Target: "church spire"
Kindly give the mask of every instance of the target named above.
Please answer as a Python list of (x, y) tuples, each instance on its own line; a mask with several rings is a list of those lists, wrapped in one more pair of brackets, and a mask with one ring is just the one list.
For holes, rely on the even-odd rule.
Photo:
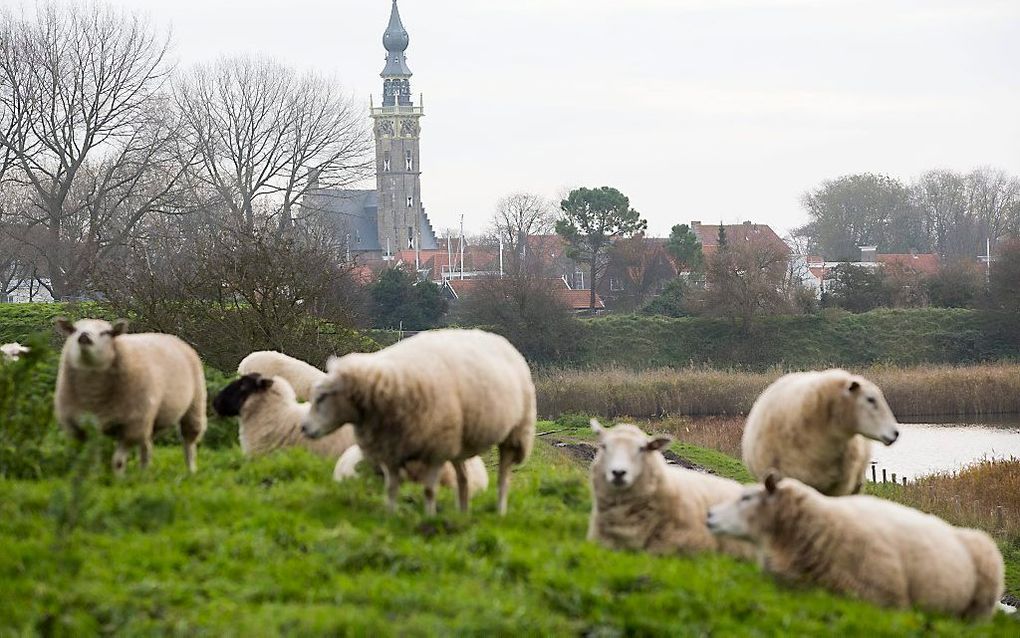
[(410, 78), (412, 74), (406, 63), (405, 52), (409, 44), (409, 36), (401, 21), (397, 5), (397, 0), (393, 0), (389, 24), (383, 35), (383, 43), (387, 52), (386, 65), (380, 76), (384, 79), (383, 96), (383, 107), (406, 106), (413, 106), (410, 91)]

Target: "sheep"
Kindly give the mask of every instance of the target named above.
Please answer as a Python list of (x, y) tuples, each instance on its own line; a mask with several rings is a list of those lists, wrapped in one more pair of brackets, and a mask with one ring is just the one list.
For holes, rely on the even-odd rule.
[(898, 424), (880, 389), (862, 377), (837, 369), (787, 374), (768, 387), (755, 402), (748, 415), (742, 439), (742, 454), (745, 465), (758, 480), (762, 480), (770, 469), (799, 480), (830, 496), (844, 495), (861, 491), (870, 457), (870, 438), (891, 445), (899, 436)]
[(901, 608), (916, 606), (931, 612), (950, 614), (967, 619), (989, 618), (997, 609), (1004, 590), (1004, 562), (995, 542), (982, 531), (953, 527), (940, 519), (899, 504), (864, 495), (828, 497), (797, 480), (768, 473), (763, 485), (748, 486), (737, 500), (710, 508), (707, 526), (717, 535), (752, 540), (761, 548), (763, 567), (780, 578), (822, 586), (839, 593), (850, 594), (880, 605)]
[(505, 338), (478, 330), (449, 329), (424, 332), (375, 353), (358, 353), (331, 359), (327, 365), (328, 377), (314, 387), (312, 407), (302, 429), (308, 437), (321, 437), (345, 423), (354, 423), (357, 441), (368, 457), (381, 464), (384, 474), (387, 509), (394, 511), (400, 482), (399, 468), (409, 461), (421, 461), (425, 466), (424, 478), (425, 514), (435, 515), (435, 485), (444, 463), (452, 460), (457, 475), (459, 509), (468, 511), (468, 480), (464, 462), (496, 444), (500, 450), (497, 512), (505, 516), (511, 466), (525, 462), (533, 447), (536, 419), (536, 397), (529, 367), (522, 356)]
[(668, 446), (671, 439), (663, 436), (652, 438), (632, 424), (619, 424), (609, 429), (604, 428), (593, 418), (590, 423), (599, 440), (599, 448), (591, 468), (593, 503), (587, 539), (613, 549), (645, 550), (657, 554), (720, 551), (742, 558), (751, 558), (756, 554), (753, 545), (744, 541), (715, 538), (704, 524), (709, 506), (734, 498), (743, 488), (738, 482), (667, 464), (660, 450)]
[(139, 446), (140, 466), (146, 468), (151, 458), (153, 437), (156, 432), (177, 425), (183, 442), (185, 461), (189, 472), (194, 473), (197, 467), (197, 445), (206, 430), (206, 387), (201, 360), (193, 348), (175, 336), (155, 333), (125, 334), (128, 322), (121, 320), (113, 324), (97, 319), (83, 319), (73, 324), (59, 317), (55, 323), (59, 333), (67, 337), (61, 355), (54, 399), (55, 412), (58, 422), (67, 433), (79, 440), (84, 440), (83, 419), (91, 415), (103, 433), (119, 440), (112, 462), (115, 474), (123, 475), (131, 446)]
[(30, 352), (30, 348), (22, 345), (17, 342), (0, 345), (0, 353), (4, 361), (13, 362), (19, 360), (21, 356)]
[[(365, 458), (360, 446), (354, 444), (343, 453), (335, 466), (333, 478), (338, 483), (357, 476), (357, 467)], [(488, 474), (483, 460), (479, 456), (469, 458), (464, 462), (468, 481), (468, 491), (469, 497), (488, 488)], [(453, 488), (457, 485), (456, 473), (452, 463), (447, 462), (441, 471), (438, 482), (441, 486)], [(403, 468), (401, 477), (420, 483), (424, 474), (420, 463), (410, 463)]]
[(309, 401), (313, 385), (326, 376), (324, 372), (313, 366), (303, 361), (275, 351), (258, 351), (248, 355), (240, 362), (237, 371), (240, 376), (257, 373), (265, 377), (282, 377), (288, 381), (299, 401)]
[[(309, 439), (301, 434), (300, 427), (309, 410), (309, 404), (298, 402), (295, 392), (287, 379), (281, 376), (269, 377), (256, 373), (247, 374), (227, 385), (213, 400), (213, 407), (219, 415), (226, 417), (239, 417), (239, 436), (242, 452), (247, 456), (263, 455), (283, 447), (301, 446), (318, 455), (337, 460), (334, 470), (334, 479), (339, 481), (356, 476), (356, 466), (365, 457), (354, 441), (353, 427), (347, 425), (318, 440)], [(484, 464), (480, 458), (474, 457), (466, 461), (470, 493), (487, 488), (488, 480)], [(447, 462), (440, 476), (440, 484), (450, 487), (456, 486), (455, 469)], [(420, 473), (411, 465), (402, 469), (403, 475), (420, 483)]]
[(227, 385), (213, 400), (213, 407), (218, 414), (225, 417), (239, 416), (239, 436), (242, 452), (247, 456), (262, 455), (283, 447), (302, 446), (317, 454), (336, 460), (355, 443), (352, 427), (343, 427), (319, 440), (309, 440), (301, 434), (300, 427), (309, 410), (309, 404), (298, 402), (295, 392), (288, 380), (281, 376), (268, 377), (255, 372), (243, 376)]

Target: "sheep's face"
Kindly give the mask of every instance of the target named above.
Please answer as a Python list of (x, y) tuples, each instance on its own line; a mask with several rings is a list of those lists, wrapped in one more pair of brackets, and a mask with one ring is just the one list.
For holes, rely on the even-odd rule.
[(670, 443), (670, 437), (649, 437), (634, 425), (620, 424), (610, 429), (603, 428), (596, 420), (592, 419), (591, 424), (593, 431), (599, 436), (599, 449), (593, 462), (592, 471), (596, 480), (602, 480), (613, 489), (625, 490), (633, 486), (644, 471), (650, 455), (655, 454)]
[(275, 381), (271, 378), (263, 377), (258, 373), (245, 375), (229, 384), (217, 394), (212, 403), (214, 410), (220, 415), (226, 417), (238, 416), (247, 400), (254, 395), (267, 392), (273, 385)]
[(72, 323), (65, 319), (61, 318), (56, 320), (57, 333), (64, 335), (67, 339), (64, 352), (71, 366), (79, 369), (104, 370), (112, 366), (116, 358), (115, 339), (125, 333), (128, 325), (126, 320), (119, 320), (113, 324), (103, 320), (85, 319)]
[(854, 377), (847, 383), (844, 393), (844, 398), (852, 403), (854, 433), (860, 434), (867, 438), (882, 442), (887, 446), (896, 441), (899, 435), (899, 425), (894, 415), (889, 407), (881, 390), (874, 384), (861, 377)]
[(756, 540), (763, 530), (767, 528), (780, 509), (778, 492), (780, 479), (776, 473), (769, 473), (766, 477), (764, 484), (747, 486), (737, 500), (716, 505), (710, 508), (707, 515), (706, 524), (709, 530), (716, 535), (733, 537), (746, 540)]
[(317, 383), (313, 388), (310, 399), (310, 408), (302, 424), (302, 431), (306, 437), (316, 439), (327, 435), (348, 423), (357, 423), (360, 419), (360, 413), (349, 395), (348, 388), (339, 375), (332, 374)]

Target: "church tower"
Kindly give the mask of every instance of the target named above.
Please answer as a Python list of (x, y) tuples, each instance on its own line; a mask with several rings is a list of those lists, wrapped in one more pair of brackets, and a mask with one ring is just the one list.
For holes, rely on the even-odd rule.
[(397, 0), (393, 0), (389, 24), (383, 36), (383, 43), (387, 52), (386, 65), (380, 76), (384, 79), (382, 106), (372, 108), (371, 113), (374, 123), (378, 204), (377, 215), (379, 245), (384, 255), (392, 255), (401, 250), (431, 247), (435, 243), (434, 235), (425, 215), (421, 200), (419, 152), (420, 119), (424, 114), (421, 106), (415, 106), (411, 97), (410, 78), (412, 74), (406, 63), (405, 52), (409, 44), (409, 36), (401, 21), (397, 5)]

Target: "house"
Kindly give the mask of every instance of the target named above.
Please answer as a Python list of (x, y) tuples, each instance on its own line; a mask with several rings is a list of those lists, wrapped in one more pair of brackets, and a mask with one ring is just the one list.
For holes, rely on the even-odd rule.
[(707, 258), (715, 254), (719, 248), (720, 228), (724, 228), (726, 240), (730, 246), (740, 243), (746, 243), (756, 240), (764, 241), (774, 245), (785, 254), (793, 254), (789, 247), (770, 226), (763, 224), (756, 224), (746, 220), (740, 224), (731, 224), (721, 225), (703, 224), (699, 221), (691, 221), (690, 226), (692, 231), (701, 243), (703, 255)]
[[(553, 292), (564, 304), (576, 313), (586, 312), (590, 310), (590, 290), (572, 289), (564, 278), (551, 277), (547, 279)], [(471, 294), (492, 279), (477, 278), (469, 279), (450, 278), (443, 282), (443, 289), (452, 301), (456, 302)], [(604, 311), (606, 307), (601, 297), (596, 293), (595, 308), (596, 312)]]
[(932, 253), (900, 253), (880, 254), (876, 246), (859, 246), (860, 256), (859, 261), (825, 261), (821, 256), (810, 256), (803, 258), (805, 267), (804, 284), (814, 289), (819, 297), (825, 290), (827, 281), (831, 279), (832, 269), (838, 266), (852, 266), (871, 269), (897, 269), (925, 276), (935, 275), (940, 267), (939, 255)]

